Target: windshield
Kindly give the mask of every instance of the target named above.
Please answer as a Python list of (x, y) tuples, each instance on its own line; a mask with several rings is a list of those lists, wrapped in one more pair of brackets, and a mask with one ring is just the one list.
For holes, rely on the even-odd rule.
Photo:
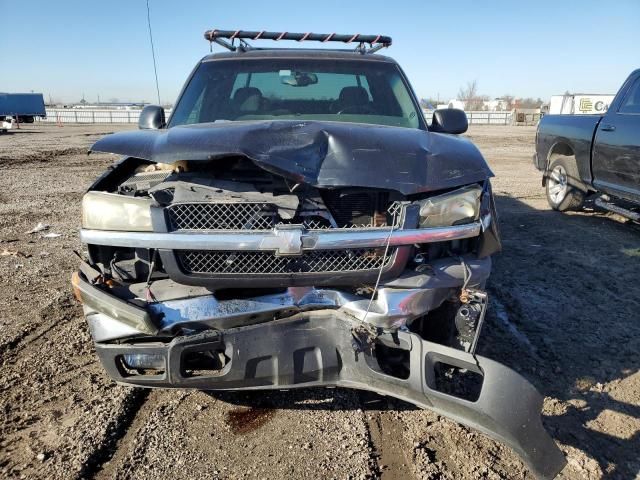
[(285, 59), (233, 59), (203, 62), (196, 71), (175, 108), (170, 120), (169, 126), (210, 122), (288, 119), (352, 122), (415, 128), (424, 128), (409, 90), (397, 66), (391, 63), (365, 61)]

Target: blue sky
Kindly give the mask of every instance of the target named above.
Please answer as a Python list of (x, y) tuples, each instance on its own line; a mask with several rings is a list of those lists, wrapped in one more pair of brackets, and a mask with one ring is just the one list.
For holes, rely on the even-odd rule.
[[(210, 50), (202, 35), (209, 28), (387, 34), (393, 37), (394, 46), (382, 52), (399, 60), (420, 97), (452, 98), (467, 81), (477, 79), (480, 93), (495, 96), (507, 94), (545, 98), (566, 91), (613, 94), (632, 69), (640, 67), (640, 0), (598, 1), (481, 1), (461, 0), (452, 2), (419, 0), (391, 1), (289, 1), (201, 1), (150, 0), (162, 102), (173, 102), (195, 62)], [(0, 0), (0, 92), (38, 91), (64, 102), (80, 100), (82, 93), (90, 101), (112, 99), (153, 101), (156, 96), (146, 19), (146, 0), (111, 0), (107, 2), (71, 0)]]

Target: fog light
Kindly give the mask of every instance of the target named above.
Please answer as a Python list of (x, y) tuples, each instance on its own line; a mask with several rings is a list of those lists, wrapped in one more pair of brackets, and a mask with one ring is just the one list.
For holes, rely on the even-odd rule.
[(123, 361), (128, 368), (135, 369), (144, 369), (165, 370), (165, 359), (163, 355), (159, 354), (125, 354), (123, 357)]

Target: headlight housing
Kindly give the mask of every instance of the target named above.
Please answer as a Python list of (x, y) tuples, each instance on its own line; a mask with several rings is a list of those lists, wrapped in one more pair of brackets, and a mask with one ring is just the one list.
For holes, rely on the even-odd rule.
[(439, 195), (415, 202), (420, 206), (419, 216), (420, 218), (419, 227), (437, 227), (450, 226), (474, 222), (479, 218), (480, 205), (483, 188), (477, 184), (464, 187)]
[(155, 202), (151, 199), (139, 198), (110, 193), (92, 191), (85, 194), (82, 201), (82, 225), (85, 229), (148, 232), (153, 231), (151, 221), (150, 206)]

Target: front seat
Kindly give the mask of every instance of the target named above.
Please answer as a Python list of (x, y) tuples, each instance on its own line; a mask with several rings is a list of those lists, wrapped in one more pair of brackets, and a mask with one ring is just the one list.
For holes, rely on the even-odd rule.
[(333, 108), (336, 113), (345, 109), (350, 109), (354, 112), (359, 111), (366, 111), (369, 106), (369, 96), (367, 90), (360, 86), (350, 86), (342, 88), (340, 92), (338, 100)]
[(264, 102), (264, 98), (261, 91), (255, 87), (242, 87), (237, 89), (233, 96), (232, 103), (234, 109), (238, 115), (257, 113), (261, 110)]

